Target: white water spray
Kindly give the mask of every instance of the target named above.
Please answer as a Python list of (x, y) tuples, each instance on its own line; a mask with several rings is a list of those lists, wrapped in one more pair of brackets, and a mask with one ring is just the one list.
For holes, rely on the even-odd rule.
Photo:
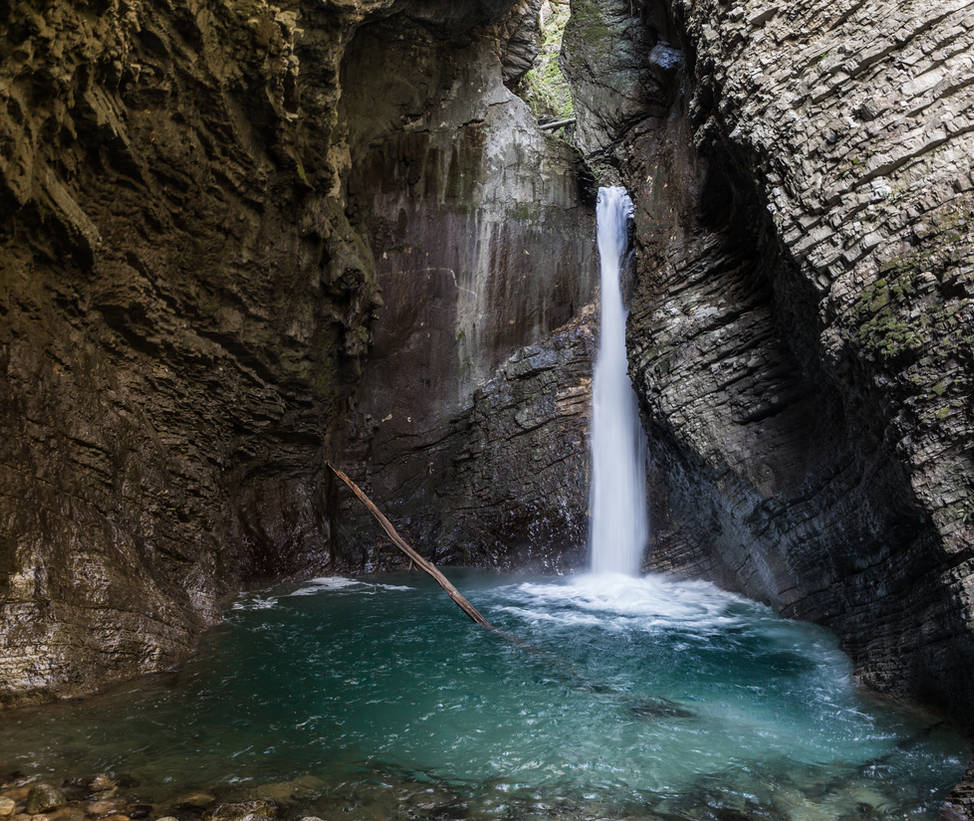
[(597, 234), (601, 268), (601, 294), (599, 343), (593, 381), (591, 520), (591, 567), (595, 573), (612, 572), (636, 576), (648, 535), (645, 482), (646, 440), (640, 425), (636, 398), (628, 375), (625, 342), (626, 311), (623, 302), (620, 279), (621, 263), (628, 244), (627, 223), (632, 211), (632, 202), (622, 187), (600, 188), (597, 207)]

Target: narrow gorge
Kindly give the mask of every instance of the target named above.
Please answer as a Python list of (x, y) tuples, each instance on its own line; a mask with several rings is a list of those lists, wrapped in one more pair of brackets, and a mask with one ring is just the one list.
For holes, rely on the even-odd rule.
[[(974, 5), (951, 2), (639, 0), (0, 0), (0, 558), (0, 704), (12, 708), (93, 693), (137, 675), (179, 669), (245, 590), (405, 569), (365, 512), (324, 467), (329, 461), (347, 470), (419, 551), (437, 563), (537, 574), (566, 574), (589, 566), (592, 397), (600, 302), (595, 200), (600, 186), (624, 186), (632, 200), (631, 252), (622, 265), (628, 370), (647, 447), (648, 540), (639, 571), (667, 577), (663, 587), (622, 585), (626, 596), (691, 596), (705, 580), (728, 592), (706, 593), (704, 609), (769, 606), (783, 617), (828, 628), (853, 664), (856, 681), (970, 737), (974, 734), (974, 94)], [(472, 579), (500, 609), (580, 606), (560, 589), (511, 593)], [(974, 762), (944, 804), (945, 818), (974, 818)], [(684, 718), (666, 699), (640, 703), (636, 714)], [(679, 806), (670, 817), (715, 817)], [(816, 665), (841, 664), (819, 646)]]

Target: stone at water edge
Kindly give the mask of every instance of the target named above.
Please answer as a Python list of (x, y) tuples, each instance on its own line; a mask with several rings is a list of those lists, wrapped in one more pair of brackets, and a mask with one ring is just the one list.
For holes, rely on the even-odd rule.
[(122, 812), (127, 806), (127, 802), (123, 799), (113, 798), (115, 799), (102, 799), (89, 803), (86, 808), (86, 814), (96, 816), (106, 816), (116, 814)]
[[(77, 806), (70, 806), (70, 805), (54, 811), (45, 817), (50, 821), (84, 821), (86, 816), (84, 810)], [(34, 817), (35, 821), (39, 817)]]
[(308, 816), (300, 818), (300, 821), (322, 821), (324, 820), (320, 818), (315, 816)]
[(0, 817), (5, 817), (12, 814), (16, 806), (16, 802), (12, 799), (4, 797), (0, 797)]
[(208, 821), (268, 821), (276, 817), (278, 809), (274, 802), (263, 800), (246, 801), (222, 804), (215, 809), (209, 817)]
[(97, 773), (91, 779), (88, 785), (89, 790), (93, 793), (106, 792), (110, 791), (113, 792), (117, 789), (116, 781), (104, 773)]
[(62, 791), (52, 785), (44, 783), (39, 783), (31, 787), (26, 799), (26, 814), (34, 815), (64, 806), (67, 801)]
[(287, 803), (292, 801), (296, 798), (301, 798), (320, 794), (324, 789), (325, 782), (321, 779), (311, 775), (304, 775), (285, 782), (274, 782), (258, 786), (251, 791), (252, 798), (279, 803)]
[(104, 794), (117, 788), (117, 781), (104, 773), (95, 773), (68, 778), (62, 784), (62, 788), (66, 793), (73, 790), (82, 792), (86, 795), (93, 795), (98, 794), (102, 797), (109, 797)]
[(205, 809), (216, 803), (216, 797), (210, 794), (201, 792), (191, 794), (182, 798), (174, 804), (176, 809)]
[(67, 778), (62, 782), (61, 789), (68, 801), (98, 800), (110, 798), (118, 791), (117, 782), (104, 773), (98, 773)]
[(173, 816), (166, 816), (156, 819), (156, 821), (178, 821), (180, 820)]
[(131, 821), (128, 815), (120, 814), (113, 814), (98, 820), (101, 821)]

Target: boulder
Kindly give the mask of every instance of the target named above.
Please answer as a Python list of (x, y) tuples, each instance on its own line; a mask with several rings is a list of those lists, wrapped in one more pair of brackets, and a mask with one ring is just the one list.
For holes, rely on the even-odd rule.
[(58, 787), (42, 782), (32, 786), (26, 798), (25, 807), (27, 813), (33, 815), (60, 808), (68, 802), (64, 794)]

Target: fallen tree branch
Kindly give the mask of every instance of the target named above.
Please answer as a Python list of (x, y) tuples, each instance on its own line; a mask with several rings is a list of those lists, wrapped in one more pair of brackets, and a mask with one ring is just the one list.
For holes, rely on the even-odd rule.
[(343, 472), (329, 462), (328, 466), (349, 488), (353, 493), (368, 509), (397, 548), (407, 555), (414, 564), (434, 578), (444, 591), (471, 620), (492, 631), (501, 632), (484, 617), (433, 564), (424, 558), (399, 536), (392, 524), (361, 489)]
[(573, 117), (562, 120), (544, 123), (539, 125), (539, 130), (554, 130), (560, 127), (576, 123), (576, 118)]
[(433, 577), (445, 592), (471, 620), (504, 638), (521, 648), (544, 658), (548, 663), (548, 670), (552, 672), (559, 670), (567, 677), (574, 680), (576, 686), (595, 693), (612, 694), (626, 699), (632, 712), (640, 717), (653, 718), (693, 717), (693, 713), (678, 703), (665, 698), (646, 698), (633, 702), (631, 694), (614, 686), (590, 684), (582, 670), (550, 651), (533, 646), (522, 639), (496, 627), (485, 618), (432, 563), (425, 559), (400, 537), (394, 527), (369, 498), (344, 472), (327, 462), (328, 467), (346, 484), (353, 493), (368, 509), (395, 545), (421, 569)]

